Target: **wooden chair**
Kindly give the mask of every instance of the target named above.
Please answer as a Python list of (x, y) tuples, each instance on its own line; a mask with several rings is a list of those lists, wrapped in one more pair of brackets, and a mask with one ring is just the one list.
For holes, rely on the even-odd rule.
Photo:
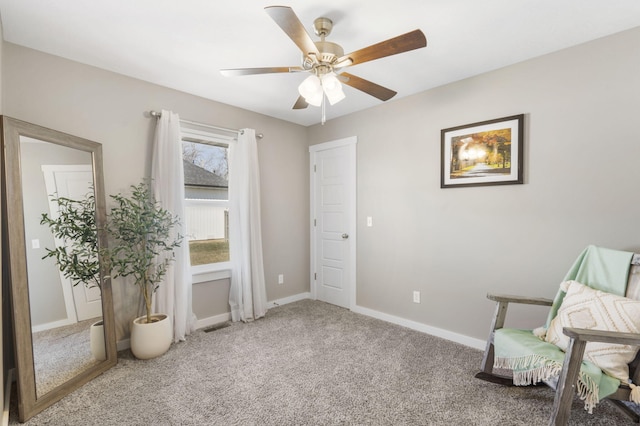
[[(555, 390), (554, 408), (548, 425), (566, 425), (569, 419), (571, 407), (577, 384), (579, 372), (587, 342), (599, 342), (634, 345), (640, 345), (640, 334), (612, 332), (584, 329), (564, 328), (563, 332), (569, 337), (569, 345), (566, 351), (561, 373), (557, 379), (543, 382)], [(503, 328), (509, 304), (513, 303), (533, 305), (552, 306), (553, 301), (549, 299), (487, 294), (488, 299), (497, 302), (495, 315), (491, 324), (490, 332), (481, 366), (481, 371), (474, 377), (498, 384), (513, 386), (512, 378), (494, 373), (494, 359), (495, 355), (494, 340), (495, 330)], [(636, 300), (640, 300), (640, 255), (636, 254), (632, 258), (627, 285), (626, 297)], [(631, 389), (627, 384), (621, 384), (617, 391), (607, 398), (630, 417), (635, 423), (640, 423), (640, 416), (621, 401), (629, 401)], [(640, 384), (640, 352), (633, 362), (629, 364), (629, 375), (633, 383)]]

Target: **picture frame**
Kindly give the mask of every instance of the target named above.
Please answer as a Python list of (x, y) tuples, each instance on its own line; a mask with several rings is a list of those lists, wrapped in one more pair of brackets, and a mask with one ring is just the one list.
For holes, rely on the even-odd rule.
[(523, 184), (523, 161), (524, 113), (445, 129), (441, 130), (441, 188), (518, 184)]

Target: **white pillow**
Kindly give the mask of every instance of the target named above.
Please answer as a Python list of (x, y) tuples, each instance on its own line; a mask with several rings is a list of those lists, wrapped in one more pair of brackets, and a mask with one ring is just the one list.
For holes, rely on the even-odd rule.
[[(562, 282), (561, 288), (566, 294), (556, 316), (552, 321), (546, 335), (545, 341), (552, 343), (566, 351), (570, 339), (562, 331), (563, 327), (579, 328), (634, 333), (640, 333), (640, 301), (627, 298), (596, 290), (575, 281)], [(627, 345), (595, 342), (587, 342), (584, 358), (596, 365), (609, 375), (619, 379), (624, 383), (628, 383), (629, 377), (628, 364), (634, 359), (639, 347)]]

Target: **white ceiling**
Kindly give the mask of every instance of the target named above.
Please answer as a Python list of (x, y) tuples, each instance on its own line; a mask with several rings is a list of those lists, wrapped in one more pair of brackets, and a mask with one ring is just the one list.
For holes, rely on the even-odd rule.
[[(301, 55), (296, 46), (263, 10), (274, 1), (154, 0), (0, 0), (0, 11), (4, 40), (48, 53), (306, 126), (320, 122), (320, 109), (313, 107), (295, 111), (291, 108), (298, 96), (297, 87), (307, 73), (223, 77), (218, 70), (225, 68), (299, 66)], [(422, 29), (429, 43), (425, 48), (349, 67), (348, 72), (399, 92), (396, 99), (631, 28), (640, 26), (640, 0), (357, 0), (289, 0), (285, 5), (292, 7), (315, 41), (312, 25), (314, 18), (325, 16), (334, 21), (334, 30), (327, 40), (338, 43), (348, 53), (416, 29)], [(380, 104), (380, 100), (346, 86), (347, 99), (327, 109), (327, 120)]]

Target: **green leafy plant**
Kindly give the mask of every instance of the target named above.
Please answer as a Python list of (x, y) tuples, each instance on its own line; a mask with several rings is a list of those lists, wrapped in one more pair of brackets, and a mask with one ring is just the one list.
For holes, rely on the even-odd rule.
[(175, 260), (174, 249), (180, 246), (182, 239), (181, 235), (174, 236), (172, 232), (173, 227), (179, 223), (178, 219), (158, 204), (152, 194), (149, 182), (145, 181), (139, 184), (131, 186), (131, 194), (127, 196), (120, 194), (110, 196), (115, 203), (109, 214), (107, 230), (110, 237), (110, 246), (104, 254), (108, 267), (112, 272), (114, 278), (132, 276), (144, 299), (146, 311), (146, 323), (152, 322), (151, 309), (152, 295), (158, 288), (164, 277), (171, 262)]
[(66, 278), (71, 280), (73, 286), (83, 283), (88, 288), (96, 287), (101, 288), (100, 273), (100, 264), (98, 256), (98, 232), (96, 224), (95, 199), (93, 192), (89, 192), (84, 199), (76, 200), (64, 197), (56, 197), (51, 200), (56, 202), (59, 209), (57, 217), (53, 217), (46, 213), (42, 214), (40, 224), (48, 226), (54, 237), (65, 242), (54, 249), (45, 248), (46, 254), (43, 259), (54, 258), (57, 266)]

